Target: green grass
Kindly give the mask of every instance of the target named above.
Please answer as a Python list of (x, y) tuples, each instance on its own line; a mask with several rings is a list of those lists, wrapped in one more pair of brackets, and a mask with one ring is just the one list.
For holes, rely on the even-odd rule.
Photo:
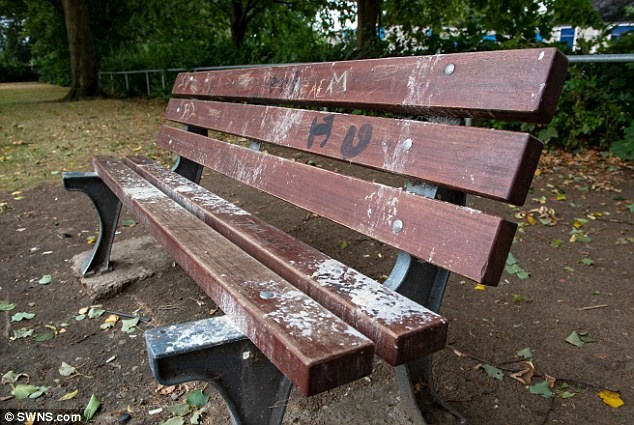
[(0, 85), (0, 191), (9, 192), (26, 190), (44, 183), (59, 184), (62, 171), (90, 171), (89, 159), (94, 155), (109, 155), (120, 156), (134, 154), (142, 154), (165, 162), (169, 160), (169, 153), (159, 150), (154, 144), (165, 106), (163, 102), (152, 100), (99, 99), (74, 102), (58, 102), (67, 92), (66, 88), (38, 83), (9, 83)]

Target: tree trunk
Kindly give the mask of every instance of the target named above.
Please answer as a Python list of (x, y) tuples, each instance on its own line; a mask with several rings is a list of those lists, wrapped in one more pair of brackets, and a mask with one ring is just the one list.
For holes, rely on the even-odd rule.
[(231, 19), (231, 26), (232, 44), (237, 50), (241, 47), (245, 37), (248, 23), (247, 17), (248, 9), (247, 11), (248, 5), (246, 7), (242, 5), (242, 0), (232, 0)]
[(357, 0), (357, 21), (356, 44), (359, 58), (370, 56), (378, 44), (377, 25), (379, 21), (380, 13), (380, 0)]
[(72, 85), (69, 93), (65, 96), (64, 100), (75, 100), (86, 97), (95, 96), (99, 92), (98, 81), (98, 69), (91, 35), (87, 0), (62, 0), (71, 65)]

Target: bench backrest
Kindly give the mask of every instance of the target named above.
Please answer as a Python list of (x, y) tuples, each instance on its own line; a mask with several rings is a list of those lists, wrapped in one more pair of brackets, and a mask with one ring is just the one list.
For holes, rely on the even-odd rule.
[[(498, 217), (437, 199), (418, 195), (427, 184), (520, 205), (524, 203), (543, 146), (538, 140), (524, 133), (450, 125), (452, 119), (470, 117), (523, 121), (546, 122), (552, 118), (566, 73), (567, 59), (556, 49), (519, 50), (266, 67), (178, 74), (172, 93), (178, 97), (170, 100), (165, 118), (199, 130), (191, 132), (163, 125), (157, 144), (200, 164), (448, 270), (485, 284), (498, 284), (517, 225)], [(205, 136), (199, 129), (207, 129), (346, 161), (403, 176), (414, 182), (410, 191), (334, 172)], [(450, 118), (443, 123), (311, 110), (299, 108), (322, 107)]]

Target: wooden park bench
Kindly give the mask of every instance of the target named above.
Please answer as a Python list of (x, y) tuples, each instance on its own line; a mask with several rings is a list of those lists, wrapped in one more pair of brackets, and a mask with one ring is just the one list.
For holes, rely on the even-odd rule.
[[(444, 348), (448, 322), (437, 314), (450, 271), (486, 285), (498, 284), (517, 226), (507, 220), (464, 206), (467, 193), (517, 205), (524, 203), (543, 145), (529, 134), (455, 125), (463, 118), (548, 122), (553, 116), (568, 65), (564, 56), (555, 49), (520, 50), (263, 67), (178, 74), (164, 118), (181, 126), (161, 126), (157, 143), (181, 157), (172, 172), (143, 157), (94, 157), (94, 173), (65, 173), (65, 188), (86, 192), (95, 204), (101, 219), (101, 235), (83, 273), (106, 273), (121, 204), (125, 205), (226, 315), (146, 331), (146, 342), (154, 377), (165, 385), (192, 380), (209, 380), (221, 393), (236, 424), (280, 424), (292, 384), (304, 395), (316, 394), (371, 374), (374, 353), (395, 367), (402, 396), (416, 418), (421, 421), (420, 385), (431, 393), (431, 353)], [(384, 285), (287, 234), (198, 185), (204, 166), (400, 250), (393, 270)], [(260, 150), (263, 143), (328, 157), (408, 179), (407, 188), (390, 186), (314, 166)], [(254, 141), (249, 147), (227, 142), (207, 134), (209, 129)], [(332, 112), (325, 109), (373, 111), (373, 116)], [(427, 117), (427, 121), (391, 117)]]

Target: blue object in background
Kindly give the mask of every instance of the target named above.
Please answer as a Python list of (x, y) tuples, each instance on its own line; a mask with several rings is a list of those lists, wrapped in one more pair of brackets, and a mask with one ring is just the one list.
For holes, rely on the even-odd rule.
[(560, 42), (564, 43), (570, 47), (574, 47), (575, 31), (575, 27), (566, 27), (561, 29)]
[(625, 25), (621, 26), (618, 26), (612, 29), (611, 34), (612, 38), (618, 40), (622, 37), (622, 35), (626, 34), (627, 32), (634, 31), (634, 25)]

